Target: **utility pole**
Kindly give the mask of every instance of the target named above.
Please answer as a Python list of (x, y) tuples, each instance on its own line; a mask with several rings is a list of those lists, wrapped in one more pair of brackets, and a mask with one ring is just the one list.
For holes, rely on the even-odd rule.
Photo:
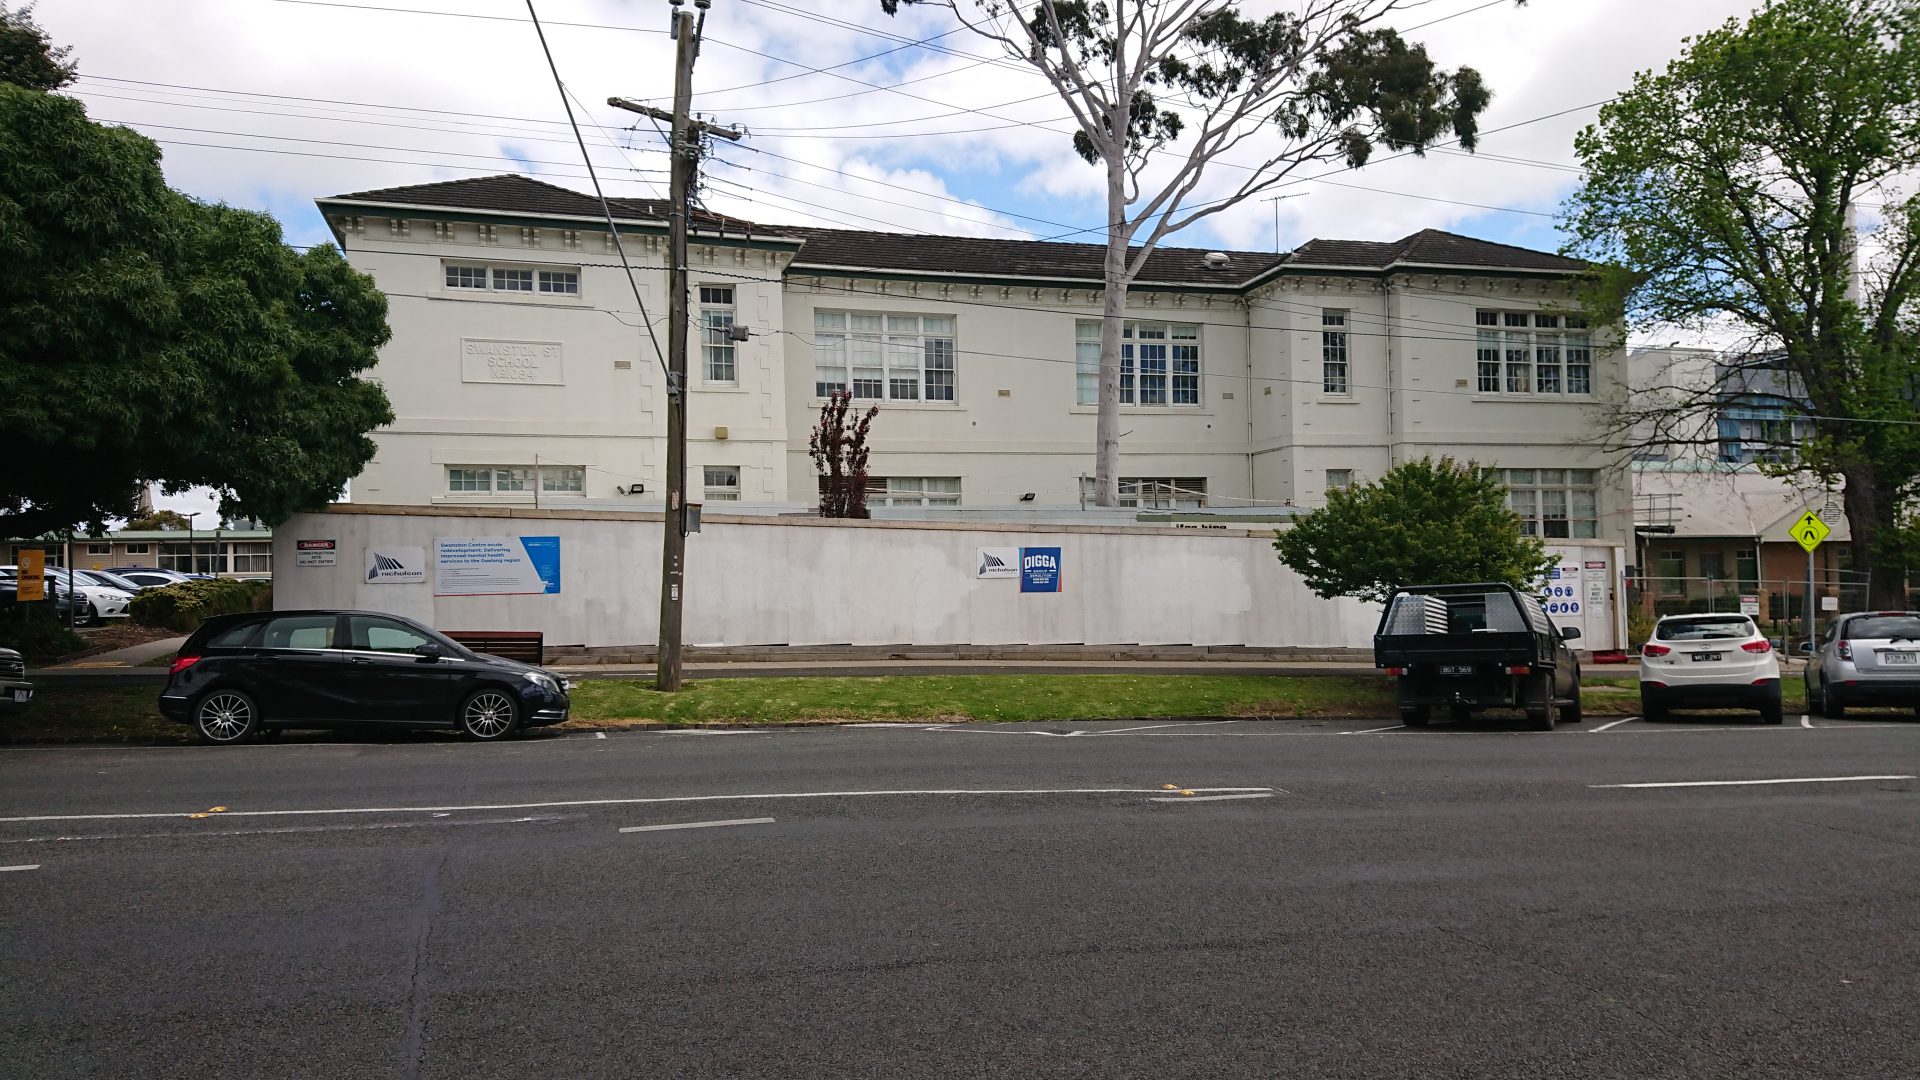
[(699, 23), (681, 8), (683, 0), (672, 0), (671, 31), (676, 44), (674, 107), (670, 113), (630, 99), (615, 97), (607, 99), (612, 106), (671, 123), (671, 168), (669, 222), (670, 295), (667, 386), (668, 438), (658, 645), (656, 653), (656, 689), (676, 692), (682, 684), (682, 616), (686, 530), (685, 485), (687, 379), (690, 322), (688, 284), (688, 207), (705, 137), (712, 135), (738, 141), (742, 132), (691, 119), (692, 76), (706, 11), (712, 0), (694, 0), (701, 13)]

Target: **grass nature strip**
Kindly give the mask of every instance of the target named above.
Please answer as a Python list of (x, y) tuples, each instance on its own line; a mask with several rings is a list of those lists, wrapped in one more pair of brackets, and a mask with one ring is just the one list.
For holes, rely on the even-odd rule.
[[(678, 695), (664, 695), (639, 680), (585, 680), (574, 687), (572, 728), (601, 728), (730, 724), (886, 721), (1041, 721), (1208, 716), (1287, 717), (1392, 716), (1392, 683), (1376, 676), (1094, 675), (967, 675), (694, 680)], [(43, 689), (25, 715), (0, 716), (0, 741), (190, 741), (192, 732), (159, 717), (152, 687), (105, 687), (94, 689)], [(1637, 688), (1589, 683), (1584, 692), (1587, 712), (1627, 716), (1638, 710)], [(1791, 708), (1801, 692), (1796, 678), (1787, 690)]]

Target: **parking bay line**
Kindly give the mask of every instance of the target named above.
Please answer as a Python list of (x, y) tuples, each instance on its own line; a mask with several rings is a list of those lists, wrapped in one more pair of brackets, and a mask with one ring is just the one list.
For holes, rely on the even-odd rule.
[(1779, 785), (1791, 784), (1890, 781), (1913, 780), (1920, 777), (1912, 775), (1864, 775), (1839, 777), (1783, 778), (1748, 780), (1724, 780), (1587, 785), (1596, 789), (1647, 789), (1670, 788)]
[(1640, 718), (1636, 716), (1610, 722), (1591, 729), (1591, 733), (1599, 733), (1632, 721)]
[(1161, 797), (1151, 798), (1147, 801), (1162, 803), (1184, 803), (1256, 799), (1265, 799), (1273, 797), (1273, 793), (1269, 792), (1254, 793)]
[(737, 819), (624, 827), (618, 828), (620, 833), (636, 833), (662, 831), (767, 824), (775, 823), (775, 819), (770, 817)]
[(1381, 733), (1399, 730), (1407, 726), (1404, 724), (1397, 724), (1384, 727), (1354, 731), (1340, 732), (1339, 734), (1349, 735)]
[(8, 872), (31, 871), (39, 869), (41, 864), (22, 864), (20, 865), (0, 866), (0, 872)]
[[(1164, 788), (1078, 788), (1074, 789), (922, 789), (730, 794), (551, 801), (531, 803), (267, 810), (228, 810), (222, 818), (529, 810), (581, 807), (827, 798), (966, 796), (1161, 795)], [(195, 811), (18, 816), (0, 817), (0, 824), (60, 821), (171, 819), (189, 818)], [(1190, 789), (1204, 793), (1269, 792), (1271, 787), (1215, 787)]]

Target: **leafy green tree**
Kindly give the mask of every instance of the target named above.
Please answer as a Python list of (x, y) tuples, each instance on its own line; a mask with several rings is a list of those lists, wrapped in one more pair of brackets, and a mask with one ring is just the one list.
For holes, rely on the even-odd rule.
[[(1475, 69), (1440, 70), (1420, 45), (1406, 42), (1383, 21), (1420, 5), (1418, 0), (1303, 0), (1267, 17), (1243, 15), (1233, 0), (880, 0), (887, 15), (916, 4), (945, 9), (962, 25), (1003, 52), (1013, 67), (1023, 65), (1043, 74), (1071, 112), (1075, 154), (1105, 172), (1105, 261), (1095, 464), (1097, 505), (1118, 506), (1120, 364), (1128, 288), (1160, 242), (1176, 231), (1290, 181), (1302, 167), (1336, 161), (1358, 169), (1377, 147), (1418, 152), (1448, 134), (1470, 151), (1490, 93)], [(1230, 154), (1245, 160), (1223, 197), (1194, 197), (1211, 164)]]
[(279, 225), (267, 215), (193, 201), (165, 186), (156, 144), (130, 130), (91, 123), (78, 100), (0, 83), (0, 423), (8, 463), (0, 472), (0, 535), (38, 535), (130, 516), (139, 486), (156, 480), (169, 493), (202, 484), (219, 492), (222, 515), (276, 521), (332, 500), (375, 452), (367, 432), (393, 418), (381, 388), (360, 378), (389, 337), (384, 295), (329, 246), (298, 254), (282, 242)]
[[(1915, 294), (1920, 291), (1920, 198), (1911, 193), (1920, 158), (1920, 5), (1911, 0), (1772, 0), (1750, 17), (1699, 36), (1663, 73), (1643, 73), (1576, 140), (1587, 178), (1567, 205), (1568, 251), (1600, 263), (1587, 304), (1600, 315), (1624, 312), (1630, 329), (1738, 331), (1758, 365), (1724, 365), (1713, 375), (1684, 385), (1638, 386), (1620, 403), (1612, 426), (1623, 447), (1648, 442), (1713, 444), (1721, 408), (1751, 388), (1755, 366), (1779, 373), (1778, 397), (1810, 404), (1800, 425), (1778, 424), (1779, 449), (1795, 470), (1826, 480), (1843, 479), (1855, 568), (1870, 569), (1870, 606), (1903, 607), (1903, 569), (1920, 562), (1920, 530), (1900, 526), (1920, 487)], [(1861, 210), (1873, 219), (1863, 234), (1854, 223)]]
[(1328, 490), (1326, 506), (1302, 516), (1274, 542), (1281, 561), (1303, 578), (1311, 591), (1324, 598), (1344, 596), (1383, 602), (1397, 586), (1473, 582), (1505, 582), (1524, 589), (1534, 588), (1558, 561), (1539, 538), (1521, 534), (1521, 518), (1508, 508), (1505, 489), (1499, 480), (1471, 463), (1424, 458), (1397, 466), (1378, 481), (1363, 486)]
[(0, 81), (44, 92), (58, 89), (71, 83), (75, 77), (75, 64), (67, 58), (71, 51), (70, 47), (54, 47), (48, 35), (31, 18), (34, 5), (30, 4), (17, 11), (10, 11), (0, 3)]

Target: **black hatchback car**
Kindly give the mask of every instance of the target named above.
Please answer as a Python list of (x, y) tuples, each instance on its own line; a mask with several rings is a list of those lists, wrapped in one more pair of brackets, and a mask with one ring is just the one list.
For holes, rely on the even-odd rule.
[(206, 620), (179, 650), (158, 705), (168, 719), (193, 725), (205, 743), (232, 744), (275, 735), (286, 728), (373, 724), (413, 728), (452, 728), (478, 740), (505, 739), (524, 727), (561, 723), (569, 714), (568, 681), (535, 666), (472, 651), (415, 621), (388, 614), (347, 611), (282, 611), (219, 616)]

